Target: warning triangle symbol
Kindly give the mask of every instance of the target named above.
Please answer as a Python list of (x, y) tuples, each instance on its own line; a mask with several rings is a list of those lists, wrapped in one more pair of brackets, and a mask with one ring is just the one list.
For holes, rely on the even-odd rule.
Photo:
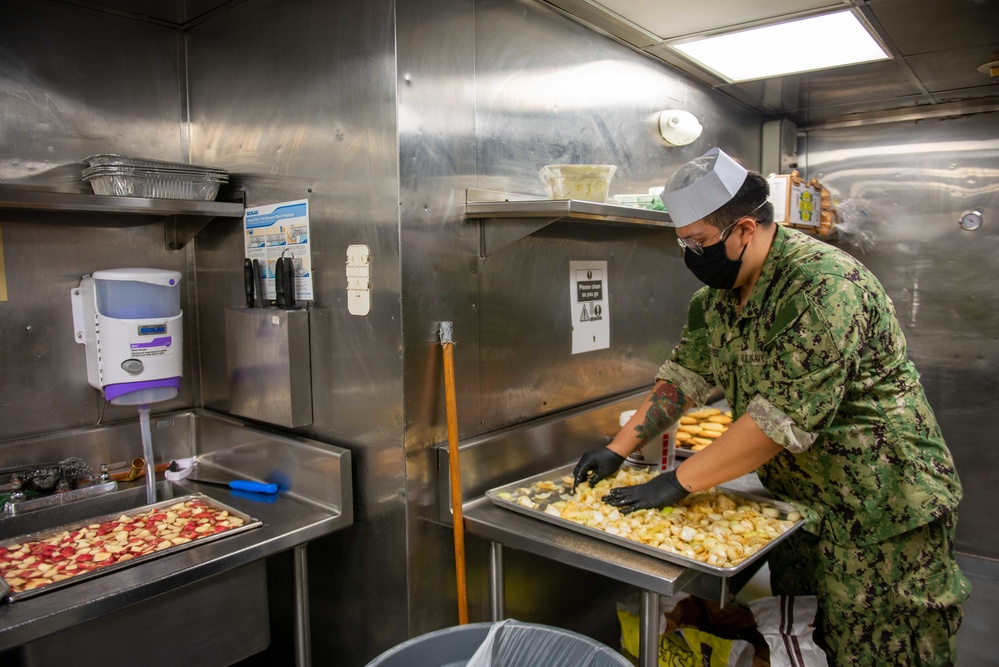
[(588, 313), (586, 305), (583, 305), (581, 314), (580, 319), (581, 322), (589, 321), (590, 317)]

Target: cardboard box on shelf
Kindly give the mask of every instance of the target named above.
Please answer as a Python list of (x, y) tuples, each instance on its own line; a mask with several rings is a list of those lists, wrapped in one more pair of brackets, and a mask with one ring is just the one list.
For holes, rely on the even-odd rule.
[(814, 229), (819, 227), (821, 220), (821, 187), (810, 182), (806, 183), (799, 175), (796, 170), (789, 174), (772, 174), (767, 178), (770, 189), (769, 201), (774, 205), (774, 221), (788, 226)]

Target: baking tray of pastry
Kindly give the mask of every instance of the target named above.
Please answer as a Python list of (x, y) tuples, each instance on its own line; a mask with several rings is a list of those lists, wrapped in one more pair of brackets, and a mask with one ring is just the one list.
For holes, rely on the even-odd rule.
[(0, 541), (0, 600), (4, 597), (13, 602), (146, 562), (153, 559), (250, 530), (263, 525), (260, 521), (202, 494), (192, 494), (135, 508), (127, 511), (99, 516)]

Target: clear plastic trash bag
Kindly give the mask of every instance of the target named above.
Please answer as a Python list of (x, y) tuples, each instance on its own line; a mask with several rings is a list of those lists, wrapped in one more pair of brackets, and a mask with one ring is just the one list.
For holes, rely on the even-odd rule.
[(514, 620), (506, 620), (494, 624), (486, 638), (467, 663), (467, 667), (607, 667), (630, 666), (630, 662), (621, 655), (608, 647), (580, 634), (557, 628), (519, 622)]

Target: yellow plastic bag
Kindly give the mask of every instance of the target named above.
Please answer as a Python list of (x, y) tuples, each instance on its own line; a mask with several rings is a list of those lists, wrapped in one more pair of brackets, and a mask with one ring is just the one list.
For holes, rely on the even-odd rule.
[[(659, 639), (659, 649), (658, 664), (662, 667), (746, 667), (752, 664), (755, 649), (749, 642), (737, 639), (725, 639), (688, 626), (661, 635)], [(640, 654), (640, 625), (638, 615), (629, 610), (619, 606), (617, 611), (622, 630), (622, 642), (624, 649), (636, 657)]]

